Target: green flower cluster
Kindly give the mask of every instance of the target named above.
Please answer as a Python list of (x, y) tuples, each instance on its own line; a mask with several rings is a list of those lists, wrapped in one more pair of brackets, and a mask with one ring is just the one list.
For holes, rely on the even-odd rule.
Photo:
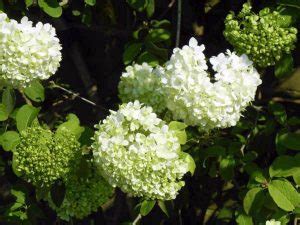
[(252, 61), (262, 68), (273, 65), (281, 58), (283, 54), (289, 54), (295, 47), (297, 28), (291, 27), (285, 16), (276, 11), (271, 11), (268, 7), (261, 10), (258, 15), (251, 11), (251, 7), (247, 2), (241, 11), (237, 16), (233, 13), (228, 15), (225, 20), (225, 27), (224, 36), (239, 54), (247, 54)]
[(67, 132), (58, 132), (54, 134), (49, 130), (39, 126), (35, 126), (26, 129), (20, 133), (20, 143), (14, 152), (14, 163), (17, 172), (21, 173), (24, 178), (29, 182), (38, 187), (50, 187), (57, 179), (62, 178), (68, 174), (74, 162), (81, 157), (80, 145), (75, 136)]
[(64, 220), (69, 221), (69, 219), (73, 217), (78, 219), (82, 219), (87, 216), (93, 212), (96, 212), (98, 208), (109, 200), (113, 193), (113, 189), (102, 177), (95, 169), (90, 161), (84, 160), (84, 166), (80, 165), (75, 169), (71, 172), (65, 181), (66, 191), (64, 199), (61, 205), (58, 208), (52, 201), (50, 195), (48, 199), (50, 207), (54, 209), (59, 217)]

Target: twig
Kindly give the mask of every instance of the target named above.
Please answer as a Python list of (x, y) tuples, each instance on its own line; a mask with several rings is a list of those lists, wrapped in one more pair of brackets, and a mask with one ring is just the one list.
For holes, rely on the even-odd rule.
[(142, 217), (141, 214), (138, 214), (138, 215), (132, 223), (132, 225), (136, 225)]
[(19, 89), (19, 91), (21, 94), (26, 103), (26, 104), (31, 105), (32, 105), (32, 103), (26, 96), (23, 90)]
[(89, 104), (95, 106), (93, 107), (97, 107), (103, 109), (107, 111), (108, 111), (110, 110), (106, 108), (95, 103), (90, 100), (80, 96), (79, 94), (65, 88), (59, 85), (52, 81), (50, 81), (51, 86), (52, 88), (56, 88), (61, 90), (73, 96), (74, 97), (79, 99)]
[(177, 0), (177, 23), (176, 38), (175, 46), (178, 47), (180, 42), (181, 25), (181, 20), (182, 6), (182, 2), (181, 0)]
[(176, 1), (177, 0), (171, 0), (169, 4), (168, 3), (168, 7), (161, 13), (162, 14), (158, 16), (157, 19), (160, 20), (164, 17), (173, 6)]

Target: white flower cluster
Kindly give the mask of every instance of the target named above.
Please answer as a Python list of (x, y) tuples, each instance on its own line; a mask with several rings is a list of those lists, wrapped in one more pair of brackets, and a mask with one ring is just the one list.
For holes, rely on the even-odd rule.
[(185, 173), (189, 172), (189, 167), (188, 163), (184, 157), (185, 153), (181, 152), (180, 144), (175, 132), (163, 121), (156, 116), (151, 107), (144, 106), (137, 101), (121, 105), (118, 111), (112, 111), (110, 115), (98, 126), (99, 131), (96, 131), (93, 155), (102, 174), (113, 187), (117, 186), (125, 192), (134, 196), (143, 197), (147, 199), (158, 199), (167, 200), (174, 199), (184, 183), (181, 179)]
[(14, 20), (9, 20), (6, 14), (0, 12), (0, 82), (1, 86), (10, 85), (16, 88), (20, 88), (25, 87), (34, 80), (43, 80), (47, 79), (56, 72), (61, 60), (61, 47), (54, 28), (49, 24), (43, 24), (40, 22), (33, 26), (31, 21), (28, 21), (28, 17), (23, 17), (20, 23)]
[(280, 221), (276, 221), (273, 219), (269, 221), (266, 221), (266, 225), (281, 225), (281, 222)]
[(228, 50), (226, 54), (221, 53), (216, 57), (212, 57), (210, 61), (216, 73), (215, 77), (215, 82), (212, 82), (207, 71), (207, 66), (204, 54), (203, 55), (204, 45), (198, 46), (196, 39), (192, 38), (189, 43), (189, 46), (185, 46), (181, 49), (175, 48), (170, 60), (166, 63), (165, 70), (162, 74), (162, 84), (165, 94), (167, 108), (172, 112), (174, 120), (183, 120), (187, 125), (198, 126), (203, 130), (209, 130), (215, 128), (222, 128), (234, 126), (240, 118), (241, 113), (254, 98), (257, 87), (261, 82), (259, 75), (246, 55), (238, 56)]
[(153, 69), (149, 64), (143, 63), (142, 65), (136, 64), (135, 65), (126, 67), (126, 72), (122, 73), (121, 79), (119, 85), (119, 96), (123, 103), (126, 103), (132, 101), (138, 100), (146, 105), (151, 106), (156, 113), (162, 113), (166, 108), (164, 101), (164, 98), (162, 93), (162, 89), (160, 83), (160, 79), (159, 72), (160, 68)]

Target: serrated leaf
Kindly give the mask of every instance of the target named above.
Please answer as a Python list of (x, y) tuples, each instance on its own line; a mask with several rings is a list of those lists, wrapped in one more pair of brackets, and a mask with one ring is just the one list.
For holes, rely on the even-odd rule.
[(6, 107), (4, 104), (0, 103), (0, 121), (4, 121), (8, 119), (8, 115)]
[(23, 105), (18, 111), (16, 115), (16, 123), (18, 131), (20, 132), (30, 126), (32, 126), (31, 125), (33, 121), (37, 116), (40, 110), (39, 108), (34, 107), (30, 105)]
[(300, 195), (288, 180), (283, 179), (281, 180), (273, 180), (270, 184), (269, 182), (268, 189), (270, 194), (276, 204), (282, 209), (286, 211), (293, 211), (297, 205), (298, 206), (300, 203)]
[(57, 0), (38, 0), (38, 4), (41, 9), (47, 14), (52, 17), (57, 18), (61, 16), (62, 14), (62, 8), (59, 4)]
[(126, 48), (123, 54), (123, 62), (126, 66), (127, 65), (134, 61), (135, 59), (141, 51), (142, 47), (142, 44), (140, 43), (131, 43), (133, 44), (129, 44)]
[(287, 177), (292, 176), (297, 173), (300, 173), (300, 162), (297, 163), (294, 158), (295, 157), (287, 156), (280, 156), (276, 158), (272, 164), (269, 169), (270, 176), (273, 177)]
[(45, 91), (43, 86), (39, 81), (35, 81), (31, 83), (30, 86), (26, 87), (24, 91), (25, 95), (32, 100), (36, 102), (41, 102), (45, 100)]
[(72, 133), (78, 140), (81, 135), (81, 134), (84, 130), (84, 127), (80, 126), (80, 122), (78, 118), (75, 114), (69, 114), (67, 117), (67, 121), (61, 124), (57, 127), (57, 129), (56, 133), (63, 132), (67, 131), (71, 133)]
[(152, 200), (144, 200), (141, 205), (140, 212), (141, 215), (144, 216), (145, 216), (150, 213), (153, 208), (155, 205), (156, 201)]
[(253, 188), (248, 191), (243, 201), (243, 205), (245, 212), (249, 215), (256, 215), (260, 210), (264, 203), (264, 193), (262, 188)]
[(1, 144), (4, 150), (6, 151), (10, 151), (14, 150), (17, 145), (19, 144), (20, 140), (19, 134), (17, 132), (13, 131), (7, 131), (1, 135)]
[(15, 94), (14, 90), (11, 88), (7, 88), (3, 91), (2, 98), (2, 102), (5, 106), (6, 108), (7, 114), (10, 114), (13, 110), (15, 106), (16, 97)]

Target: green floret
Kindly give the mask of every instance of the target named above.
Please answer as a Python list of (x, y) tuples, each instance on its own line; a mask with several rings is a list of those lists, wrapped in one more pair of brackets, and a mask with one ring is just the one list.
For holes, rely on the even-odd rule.
[(25, 179), (37, 187), (50, 187), (57, 179), (61, 179), (69, 173), (70, 169), (76, 160), (78, 160), (81, 156), (80, 145), (75, 136), (66, 131), (64, 132), (53, 133), (49, 130), (38, 126), (34, 127), (28, 128), (20, 133), (20, 143), (17, 147), (14, 153), (14, 162), (16, 166), (16, 171), (22, 174)]
[(224, 36), (239, 54), (247, 54), (253, 62), (262, 68), (273, 65), (285, 54), (289, 54), (295, 47), (295, 43), (297, 39), (297, 29), (290, 26), (290, 23), (287, 18), (276, 11), (272, 11), (268, 8), (261, 10), (258, 15), (251, 11), (251, 7), (247, 2), (241, 11), (237, 16), (233, 13), (228, 15), (225, 20), (225, 27)]
[[(82, 219), (92, 213), (97, 211), (100, 206), (107, 202), (113, 193), (113, 189), (102, 177), (93, 167), (91, 161), (84, 161), (85, 165), (83, 167), (79, 166), (77, 170), (72, 171), (67, 178), (65, 182), (66, 190), (65, 197), (61, 205), (58, 208), (52, 201), (50, 195), (48, 199), (50, 207), (54, 209), (57, 213), (60, 218), (68, 221), (71, 217), (72, 218)], [(82, 170), (85, 171), (82, 175)]]

